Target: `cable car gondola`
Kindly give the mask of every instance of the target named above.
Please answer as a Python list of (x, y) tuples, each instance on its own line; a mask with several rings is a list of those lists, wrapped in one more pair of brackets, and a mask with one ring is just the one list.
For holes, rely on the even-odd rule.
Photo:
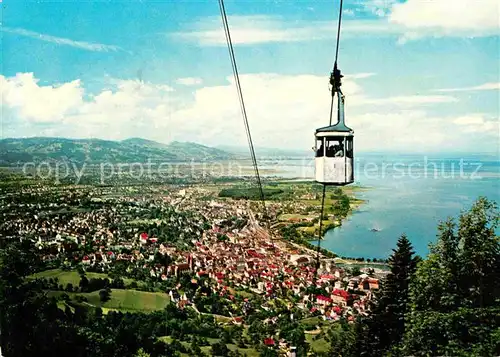
[[(345, 125), (344, 104), (344, 96), (341, 90), (341, 79), (343, 76), (337, 66), (338, 55), (339, 51), (340, 34), (342, 13), (342, 5), (343, 1), (341, 0), (340, 5), (337, 35), (335, 59), (333, 70), (330, 75), (331, 94), (332, 98), (330, 112), (329, 126), (323, 127), (316, 130), (315, 135), (315, 181), (324, 185), (342, 186), (350, 184), (354, 182), (354, 149), (353, 145), (354, 135), (354, 131)], [(332, 125), (334, 101), (335, 94), (338, 100), (337, 116), (338, 120), (336, 124)]]
[[(330, 81), (332, 85), (332, 96), (338, 95), (338, 122), (332, 126), (330, 121), (330, 125), (316, 130), (315, 135), (315, 178), (316, 182), (327, 185), (343, 186), (354, 182), (354, 157), (353, 146), (354, 134), (353, 130), (345, 125), (344, 106), (344, 97), (340, 89), (342, 75), (338, 69), (334, 68)], [(334, 101), (332, 97), (332, 110)]]

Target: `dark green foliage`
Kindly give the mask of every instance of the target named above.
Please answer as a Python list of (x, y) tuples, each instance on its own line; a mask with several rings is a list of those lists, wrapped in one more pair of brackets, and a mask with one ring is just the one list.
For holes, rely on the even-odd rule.
[(342, 188), (338, 187), (336, 187), (333, 191), (333, 193), (329, 196), (333, 199), (335, 199), (342, 196), (343, 194)]
[(351, 275), (353, 276), (357, 276), (361, 275), (361, 271), (359, 267), (357, 266), (356, 266), (351, 269)]
[(337, 200), (332, 206), (332, 211), (336, 217), (346, 217), (350, 210), (350, 198), (345, 194), (344, 193), (340, 193), (339, 195), (335, 197)]
[(359, 348), (362, 341), (358, 341), (361, 335), (359, 331), (360, 325), (359, 323), (355, 324), (348, 324), (345, 319), (341, 319), (339, 323), (333, 326), (328, 332), (328, 338), (329, 338), (331, 347), (329, 352), (329, 356), (344, 357), (350, 356), (355, 357), (359, 356), (360, 351)]
[(82, 275), (80, 280), (79, 285), (81, 292), (86, 292), (88, 291), (89, 281), (85, 275)]
[(466, 304), (473, 307), (478, 307), (491, 306), (500, 296), (500, 258), (499, 237), (495, 235), (495, 230), (498, 226), (500, 218), (499, 212), (496, 205), (484, 198), (480, 198), (473, 206), (470, 211), (462, 215), (459, 220), (458, 233), (459, 244), (461, 248), (457, 255), (460, 263), (457, 270), (460, 277), (459, 284), (459, 291)]
[(426, 355), (449, 356), (497, 356), (500, 352), (500, 307), (491, 307), (489, 308), (461, 308), (453, 312), (445, 313), (434, 311), (425, 311), (413, 313), (405, 336), (404, 355), (428, 356)]
[(217, 239), (220, 241), (228, 241), (229, 239), (227, 235), (226, 234), (222, 234), (218, 233), (217, 235)]
[(405, 235), (402, 235), (397, 242), (397, 247), (389, 259), (390, 273), (387, 277), (383, 285), (378, 297), (372, 307), (372, 315), (364, 321), (363, 331), (360, 331), (361, 355), (375, 356), (379, 356), (389, 351), (391, 347), (398, 344), (401, 340), (404, 332), (406, 315), (408, 310), (408, 301), (410, 281), (416, 269), (417, 260), (414, 256), (414, 252), (411, 243)]
[(104, 303), (110, 300), (111, 296), (111, 290), (109, 289), (103, 289), (99, 291), (99, 294), (100, 300), (103, 304)]
[(224, 357), (228, 356), (229, 352), (229, 350), (225, 343), (219, 342), (218, 342), (211, 345), (211, 355), (214, 356), (220, 356)]
[(450, 219), (440, 225), (437, 244), (431, 245), (429, 257), (420, 263), (411, 286), (410, 299), (411, 312), (406, 329), (403, 347), (404, 354), (423, 355), (491, 356), (500, 354), (500, 289), (500, 268), (499, 237), (495, 235), (495, 230), (498, 226), (499, 214), (496, 204), (480, 197), (471, 209), (460, 216), (458, 226)]
[(275, 349), (268, 347), (263, 347), (260, 355), (263, 357), (278, 357), (278, 353)]

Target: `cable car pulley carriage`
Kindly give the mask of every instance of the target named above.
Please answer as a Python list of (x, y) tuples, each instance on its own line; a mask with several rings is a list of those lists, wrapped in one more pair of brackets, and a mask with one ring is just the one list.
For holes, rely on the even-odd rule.
[[(341, 0), (338, 28), (336, 53), (334, 67), (330, 77), (332, 99), (331, 106), (329, 125), (324, 127), (318, 128), (315, 133), (315, 181), (324, 185), (342, 186), (350, 184), (354, 182), (354, 131), (345, 125), (344, 96), (341, 90), (341, 78), (343, 77), (337, 65), (339, 46), (342, 4)], [(336, 124), (332, 125), (332, 120), (335, 94), (336, 95), (338, 104), (337, 115), (338, 120)]]

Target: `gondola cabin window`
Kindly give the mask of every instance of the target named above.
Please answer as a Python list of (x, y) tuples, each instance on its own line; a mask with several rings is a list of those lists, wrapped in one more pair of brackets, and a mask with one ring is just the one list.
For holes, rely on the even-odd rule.
[(324, 138), (321, 138), (316, 141), (316, 145), (315, 149), (316, 153), (316, 157), (321, 157), (325, 156), (325, 142)]
[(352, 159), (353, 159), (353, 138), (352, 136), (350, 137), (346, 137), (346, 157)]
[(316, 157), (344, 157), (344, 153), (348, 152), (348, 150), (352, 150), (352, 140), (347, 141), (344, 137), (325, 137), (318, 140), (317, 141), (315, 149), (316, 151)]
[(326, 157), (344, 157), (345, 150), (344, 143), (344, 138), (342, 137), (327, 137), (325, 138), (326, 144)]

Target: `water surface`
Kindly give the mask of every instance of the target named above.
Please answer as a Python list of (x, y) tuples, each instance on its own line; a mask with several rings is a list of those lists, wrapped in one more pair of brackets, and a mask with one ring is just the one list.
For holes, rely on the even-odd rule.
[[(456, 217), (463, 209), (468, 209), (479, 196), (485, 196), (500, 203), (500, 166), (498, 160), (490, 156), (470, 155), (466, 157), (442, 156), (427, 157), (416, 155), (401, 156), (380, 154), (360, 156), (356, 161), (356, 183), (371, 189), (359, 192), (357, 196), (367, 201), (345, 221), (342, 227), (327, 232), (322, 246), (344, 256), (372, 258), (386, 258), (395, 246), (398, 237), (404, 232), (412, 242), (417, 254), (424, 256), (428, 253), (428, 243), (436, 240), (438, 222), (451, 216)], [(281, 170), (290, 177), (313, 178), (314, 169), (310, 159), (297, 159), (295, 160), (277, 161)]]

